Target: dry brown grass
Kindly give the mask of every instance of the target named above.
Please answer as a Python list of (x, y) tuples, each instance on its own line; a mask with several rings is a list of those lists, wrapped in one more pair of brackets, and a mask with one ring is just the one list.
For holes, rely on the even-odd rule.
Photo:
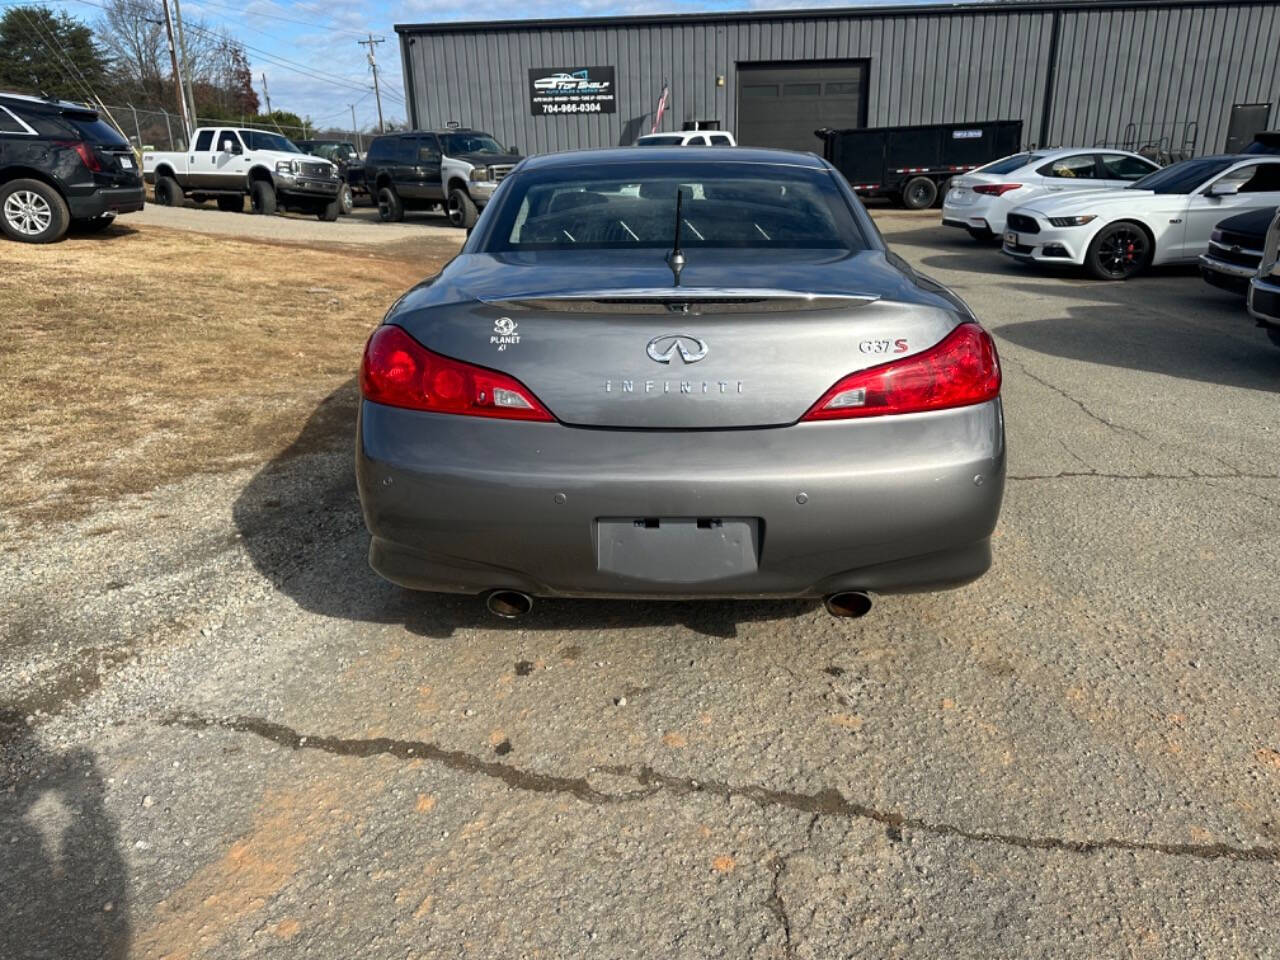
[(0, 405), (0, 510), (21, 521), (81, 517), (101, 500), (140, 491), (192, 474), (263, 462), (286, 447), (321, 400), (355, 374), (363, 341), (399, 293), (436, 270), (456, 251), (453, 243), (425, 240), (408, 249), (317, 248), (246, 241), (152, 228), (136, 230), (122, 224), (101, 235), (75, 237), (49, 247), (0, 242)]

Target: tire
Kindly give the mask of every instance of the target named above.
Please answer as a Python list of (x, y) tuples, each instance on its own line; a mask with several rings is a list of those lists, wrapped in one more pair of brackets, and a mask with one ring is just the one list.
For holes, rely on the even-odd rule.
[(938, 185), (937, 193), (935, 201), (933, 205), (936, 208), (940, 208), (943, 206), (947, 192), (951, 189), (952, 182), (952, 178), (948, 178)]
[(379, 189), (377, 195), (377, 204), (380, 218), (385, 222), (400, 222), (404, 220), (404, 210), (403, 203), (393, 187), (388, 186)]
[(338, 219), (342, 211), (342, 203), (340, 195), (330, 202), (323, 208), (316, 213), (318, 219), (325, 222), (333, 222)]
[(970, 227), (965, 228), (973, 240), (982, 243), (991, 243), (996, 239), (996, 235), (989, 229)]
[(1086, 253), (1085, 264), (1091, 276), (1097, 279), (1113, 281), (1130, 279), (1148, 267), (1154, 254), (1154, 243), (1143, 227), (1131, 221), (1118, 221), (1103, 228), (1093, 239)]
[(244, 200), (243, 195), (234, 197), (228, 196), (220, 196), (216, 199), (218, 210), (225, 212), (243, 213), (244, 208)]
[(474, 226), (478, 216), (476, 205), (465, 189), (455, 187), (449, 191), (446, 211), (451, 225), (464, 229), (469, 229)]
[(104, 215), (97, 217), (72, 221), (71, 229), (75, 232), (89, 234), (101, 232), (111, 226), (116, 220), (115, 215)]
[(1280, 347), (1280, 326), (1267, 325), (1265, 329), (1268, 337), (1276, 347)]
[(340, 209), (340, 213), (344, 215), (349, 215), (353, 211), (355, 204), (354, 195), (352, 189), (348, 183), (343, 182), (339, 193)]
[(13, 240), (28, 243), (50, 243), (61, 239), (67, 232), (71, 219), (67, 204), (58, 191), (44, 182), (32, 179), (19, 179), (0, 185), (0, 231)]
[(936, 183), (927, 177), (917, 176), (908, 181), (902, 189), (902, 202), (904, 207), (913, 210), (920, 210), (932, 207), (938, 196), (938, 188)]
[(183, 205), (185, 199), (182, 188), (173, 177), (165, 175), (157, 178), (155, 185), (155, 201), (158, 205), (179, 207)]
[(251, 207), (254, 214), (265, 215), (274, 215), (277, 210), (277, 200), (275, 188), (271, 183), (265, 180), (257, 180), (252, 183), (250, 195), (251, 199)]

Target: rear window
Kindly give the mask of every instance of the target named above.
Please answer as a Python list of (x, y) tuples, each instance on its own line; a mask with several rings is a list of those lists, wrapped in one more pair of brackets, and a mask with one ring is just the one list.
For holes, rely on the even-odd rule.
[(1044, 159), (1046, 155), (1030, 153), (1022, 153), (1000, 159), (979, 168), (975, 172), (1003, 175), (1012, 172), (1030, 164), (1036, 163)]
[(677, 146), (683, 144), (684, 140), (683, 135), (651, 135), (640, 139), (636, 145), (641, 146)]
[(671, 249), (675, 238), (675, 206), (677, 189), (682, 192), (680, 244), (685, 248), (862, 250), (867, 246), (848, 204), (827, 170), (782, 165), (675, 162), (571, 168), (527, 173), (517, 176), (502, 196), (494, 226), (487, 236), (487, 251), (634, 249)]
[(368, 157), (369, 161), (389, 160), (393, 154), (395, 138), (380, 138), (374, 140), (370, 145), (368, 152)]
[(65, 117), (86, 142), (96, 145), (118, 147), (122, 146), (127, 147), (128, 143), (115, 128), (93, 114), (64, 114)]

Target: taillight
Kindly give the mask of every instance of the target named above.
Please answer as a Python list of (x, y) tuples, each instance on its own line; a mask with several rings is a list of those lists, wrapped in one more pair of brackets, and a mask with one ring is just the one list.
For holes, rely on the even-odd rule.
[(995, 345), (990, 336), (977, 323), (962, 323), (936, 346), (918, 354), (853, 373), (837, 382), (804, 416), (804, 420), (846, 419), (928, 411), (982, 403), (999, 396), (1001, 376)]
[(986, 195), (999, 196), (1022, 187), (1021, 183), (1003, 183), (1001, 184), (982, 184), (976, 185), (971, 189), (976, 193)]
[(398, 326), (384, 325), (375, 330), (367, 342), (360, 370), (361, 389), (365, 399), (390, 406), (441, 413), (523, 420), (552, 421), (553, 417), (524, 385), (504, 374), (441, 356), (425, 348)]
[(101, 172), (103, 168), (98, 158), (91, 148), (84, 141), (68, 141), (66, 142), (59, 142), (55, 145), (75, 150), (86, 167), (92, 172)]

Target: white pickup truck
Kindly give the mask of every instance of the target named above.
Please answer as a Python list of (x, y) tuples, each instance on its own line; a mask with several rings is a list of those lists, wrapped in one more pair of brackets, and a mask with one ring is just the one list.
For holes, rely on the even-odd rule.
[(302, 153), (290, 140), (279, 134), (233, 127), (198, 127), (187, 152), (143, 152), (142, 160), (144, 179), (154, 184), (156, 204), (179, 206), (188, 198), (197, 202), (215, 198), (220, 210), (243, 212), (245, 195), (249, 196), (253, 213), (272, 214), (280, 209), (313, 214), (324, 221), (335, 221), (341, 211), (340, 190), (342, 183), (338, 168), (327, 160)]

